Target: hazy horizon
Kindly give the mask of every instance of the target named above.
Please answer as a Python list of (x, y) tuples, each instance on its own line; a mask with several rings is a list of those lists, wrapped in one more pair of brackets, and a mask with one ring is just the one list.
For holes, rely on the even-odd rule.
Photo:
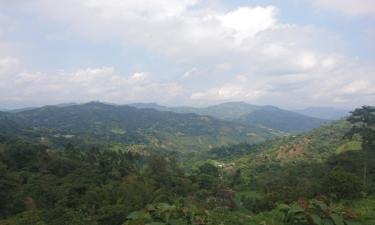
[(264, 104), (254, 104), (250, 102), (242, 101), (227, 101), (215, 103), (200, 105), (182, 105), (174, 104), (176, 105), (163, 104), (156, 102), (136, 102), (120, 103), (108, 102), (97, 100), (90, 100), (92, 101), (76, 102), (64, 102), (48, 104), (34, 105), (29, 105), (17, 107), (4, 107), (0, 104), (0, 111), (3, 110), (9, 111), (23, 109), (44, 107), (45, 106), (59, 106), (80, 105), (95, 102), (100, 103), (120, 106), (124, 105), (145, 104), (155, 104), (159, 106), (176, 108), (181, 107), (204, 108), (206, 107), (215, 106), (228, 103), (243, 103), (256, 106), (274, 106), (282, 109), (294, 111), (310, 109), (327, 109), (347, 111), (349, 112), (355, 108), (358, 108), (362, 106), (360, 106), (352, 108), (344, 108), (328, 106), (312, 106), (301, 108), (286, 108), (278, 105)]
[(0, 107), (9, 109), (76, 102), (98, 101), (125, 104), (140, 102), (155, 102), (161, 105), (174, 106), (205, 106), (234, 101), (242, 101), (257, 105), (273, 105), (287, 109), (303, 109), (309, 107), (330, 107), (342, 109), (351, 109), (364, 105), (374, 105), (375, 99), (375, 2), (370, 0), (345, 1), (327, 0), (278, 1), (274, 0), (236, 1), (210, 0), (162, 0), (158, 1), (80, 0), (53, 1), (49, 0), (12, 1), (0, 0)]

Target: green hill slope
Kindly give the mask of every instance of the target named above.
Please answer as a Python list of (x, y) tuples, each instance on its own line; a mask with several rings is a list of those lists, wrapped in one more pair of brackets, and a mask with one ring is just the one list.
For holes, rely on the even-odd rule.
[(132, 106), (139, 108), (150, 108), (162, 111), (170, 111), (180, 113), (192, 113), (211, 116), (222, 120), (233, 121), (246, 125), (256, 125), (279, 131), (293, 133), (306, 131), (318, 127), (327, 120), (307, 116), (294, 112), (282, 109), (272, 106), (261, 106), (253, 105), (243, 102), (229, 102), (220, 104), (201, 108), (189, 107), (167, 107), (158, 105), (154, 103), (142, 103), (132, 104)]
[(255, 124), (264, 126), (272, 129), (293, 133), (307, 131), (318, 127), (326, 121), (326, 120), (315, 118), (284, 110), (280, 109), (276, 107), (268, 106), (258, 110), (254, 111), (243, 116), (234, 121), (241, 122), (244, 124)]
[(280, 164), (291, 163), (298, 161), (321, 162), (336, 154), (351, 150), (356, 150), (360, 149), (360, 139), (356, 137), (349, 139), (344, 138), (346, 133), (350, 130), (351, 126), (347, 121), (343, 120), (328, 123), (307, 133), (278, 138), (262, 143), (253, 145), (249, 144), (238, 144), (218, 147), (210, 150), (209, 153), (212, 157), (222, 159), (233, 159), (232, 155), (238, 155), (237, 160), (240, 161), (249, 159), (252, 163), (245, 165), (268, 163), (276, 163)]
[(170, 111), (180, 113), (193, 113), (201, 115), (208, 115), (219, 119), (226, 120), (233, 120), (238, 118), (249, 113), (262, 108), (262, 106), (251, 105), (244, 102), (229, 102), (216, 105), (205, 107), (200, 108), (196, 107), (168, 107), (159, 105), (155, 103), (136, 103), (129, 105), (138, 108), (150, 108), (162, 111)]
[(54, 136), (61, 135), (70, 137), (75, 136), (82, 136), (96, 140), (116, 142), (128, 144), (149, 144), (163, 148), (183, 150), (207, 150), (213, 146), (241, 141), (252, 143), (263, 141), (268, 138), (281, 134), (277, 132), (272, 132), (264, 128), (216, 119), (214, 117), (192, 114), (182, 114), (171, 112), (164, 112), (151, 109), (138, 109), (134, 107), (110, 105), (96, 102), (86, 104), (67, 106), (66, 107), (48, 106), (31, 110), (14, 113), (15, 121), (29, 127), (50, 129), (54, 131)]

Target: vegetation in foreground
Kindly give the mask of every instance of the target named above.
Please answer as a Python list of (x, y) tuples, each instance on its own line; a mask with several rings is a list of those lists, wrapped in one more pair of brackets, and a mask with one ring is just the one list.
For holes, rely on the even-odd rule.
[(284, 224), (297, 225), (328, 224), (341, 225), (362, 224), (375, 225), (375, 107), (364, 107), (354, 111), (347, 121), (341, 121), (315, 130), (306, 134), (282, 138), (256, 145), (245, 144), (224, 146), (199, 155), (195, 155), (194, 160), (188, 159), (178, 153), (172, 154), (166, 150), (131, 145), (114, 148), (110, 145), (91, 146), (66, 144), (63, 150), (52, 148), (47, 144), (30, 143), (21, 138), (4, 135), (0, 139), (0, 225), (26, 225), (30, 224), (47, 225), (136, 225), (221, 224), (230, 225), (253, 224), (274, 225)]

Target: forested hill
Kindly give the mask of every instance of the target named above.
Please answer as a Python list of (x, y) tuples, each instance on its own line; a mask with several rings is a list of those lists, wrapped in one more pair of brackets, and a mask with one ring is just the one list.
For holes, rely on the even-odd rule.
[[(111, 139), (101, 141), (109, 144), (84, 149), (80, 147), (88, 142), (87, 137), (94, 134), (85, 133), (84, 143), (72, 142), (61, 148), (55, 148), (48, 142), (31, 142), (17, 136), (0, 135), (0, 225), (199, 225), (259, 225), (371, 225), (375, 224), (374, 212), (375, 208), (375, 107), (364, 107), (354, 111), (348, 119), (327, 124), (308, 133), (279, 138), (254, 145), (249, 144), (227, 145), (190, 157), (179, 157), (179, 151), (173, 153), (155, 148), (151, 145), (144, 145), (142, 151), (131, 145), (113, 149)], [(31, 126), (50, 126), (33, 128), (21, 128), (22, 132), (36, 134), (52, 127), (72, 131), (78, 129), (73, 123), (85, 124), (87, 120), (100, 121), (101, 112), (109, 110), (114, 118), (123, 117), (111, 111), (133, 110), (143, 116), (143, 112), (129, 107), (118, 107), (92, 103), (79, 106), (64, 108), (63, 114), (54, 113), (55, 107), (46, 107), (18, 114), (1, 114), (5, 122), (13, 119)], [(82, 107), (88, 110), (83, 112), (89, 119), (81, 117)], [(51, 119), (66, 115), (60, 119)]]
[(289, 111), (283, 110), (276, 107), (267, 106), (252, 112), (248, 114), (242, 116), (234, 121), (240, 122), (243, 124), (256, 124), (260, 125), (285, 132), (294, 133), (302, 132), (310, 130), (318, 127), (324, 123), (329, 121), (325, 120), (316, 118), (303, 115)]
[(58, 137), (66, 137), (70, 138), (79, 137), (86, 137), (92, 141), (110, 141), (128, 144), (151, 144), (158, 147), (188, 150), (208, 149), (212, 146), (240, 141), (252, 143), (258, 142), (281, 134), (281, 132), (271, 131), (265, 128), (255, 125), (245, 125), (234, 122), (224, 121), (208, 116), (192, 114), (182, 114), (171, 112), (164, 112), (151, 109), (139, 109), (134, 107), (113, 105), (95, 102), (78, 105), (60, 106), (47, 106), (35, 109), (23, 111), (15, 113), (6, 113), (7, 122), (18, 124), (18, 126), (28, 127), (30, 132), (43, 130), (43, 140), (52, 140)]
[(225, 120), (233, 120), (238, 118), (249, 113), (262, 108), (262, 106), (253, 105), (243, 102), (229, 102), (200, 108), (196, 107), (168, 107), (159, 105), (155, 103), (136, 103), (130, 105), (139, 108), (153, 108), (158, 110), (167, 111), (171, 111), (181, 113), (193, 113), (201, 115), (208, 115), (217, 118)]
[[(254, 163), (264, 163), (264, 158), (269, 163), (277, 163), (281, 164), (294, 163), (299, 161), (310, 162), (321, 162), (335, 155), (349, 151), (354, 151), (361, 150), (361, 141), (359, 137), (347, 138), (346, 135), (352, 127), (350, 123), (345, 120), (338, 120), (324, 125), (311, 131), (305, 133), (278, 138), (259, 144), (249, 144), (243, 143), (217, 147), (212, 149), (208, 153), (208, 157), (214, 159), (229, 161), (234, 159), (239, 160), (247, 158)], [(245, 165), (249, 166), (250, 164)]]
[(201, 108), (191, 107), (167, 107), (152, 103), (142, 103), (132, 104), (132, 106), (139, 108), (152, 108), (161, 111), (169, 111), (181, 113), (193, 113), (201, 115), (208, 115), (222, 120), (233, 121), (246, 125), (257, 125), (284, 132), (294, 133), (306, 131), (319, 127), (322, 124), (328, 121), (328, 120), (313, 117), (300, 114), (292, 111), (284, 110), (274, 106), (259, 106), (250, 104), (243, 102), (228, 102), (220, 104)]
[(19, 135), (22, 129), (21, 127), (22, 126), (17, 123), (16, 123), (14, 119), (15, 117), (13, 114), (5, 112), (0, 112), (0, 134), (10, 135), (14, 135), (18, 134)]

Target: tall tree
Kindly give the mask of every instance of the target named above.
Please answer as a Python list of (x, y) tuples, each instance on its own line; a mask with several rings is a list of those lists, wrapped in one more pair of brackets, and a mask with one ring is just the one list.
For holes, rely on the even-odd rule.
[[(355, 109), (347, 119), (353, 126), (347, 135), (351, 137), (355, 134), (359, 134), (362, 138), (362, 149), (366, 151), (366, 152), (375, 151), (375, 106), (362, 106), (364, 107)], [(367, 185), (368, 161), (366, 156), (364, 160), (363, 175), (363, 185), (365, 189)]]
[(350, 130), (348, 134), (351, 138), (354, 134), (358, 134), (362, 137), (363, 143), (362, 141), (362, 146), (363, 150), (375, 150), (375, 107), (373, 106), (364, 106), (361, 108), (355, 109), (348, 118), (347, 120), (353, 125), (352, 129)]

